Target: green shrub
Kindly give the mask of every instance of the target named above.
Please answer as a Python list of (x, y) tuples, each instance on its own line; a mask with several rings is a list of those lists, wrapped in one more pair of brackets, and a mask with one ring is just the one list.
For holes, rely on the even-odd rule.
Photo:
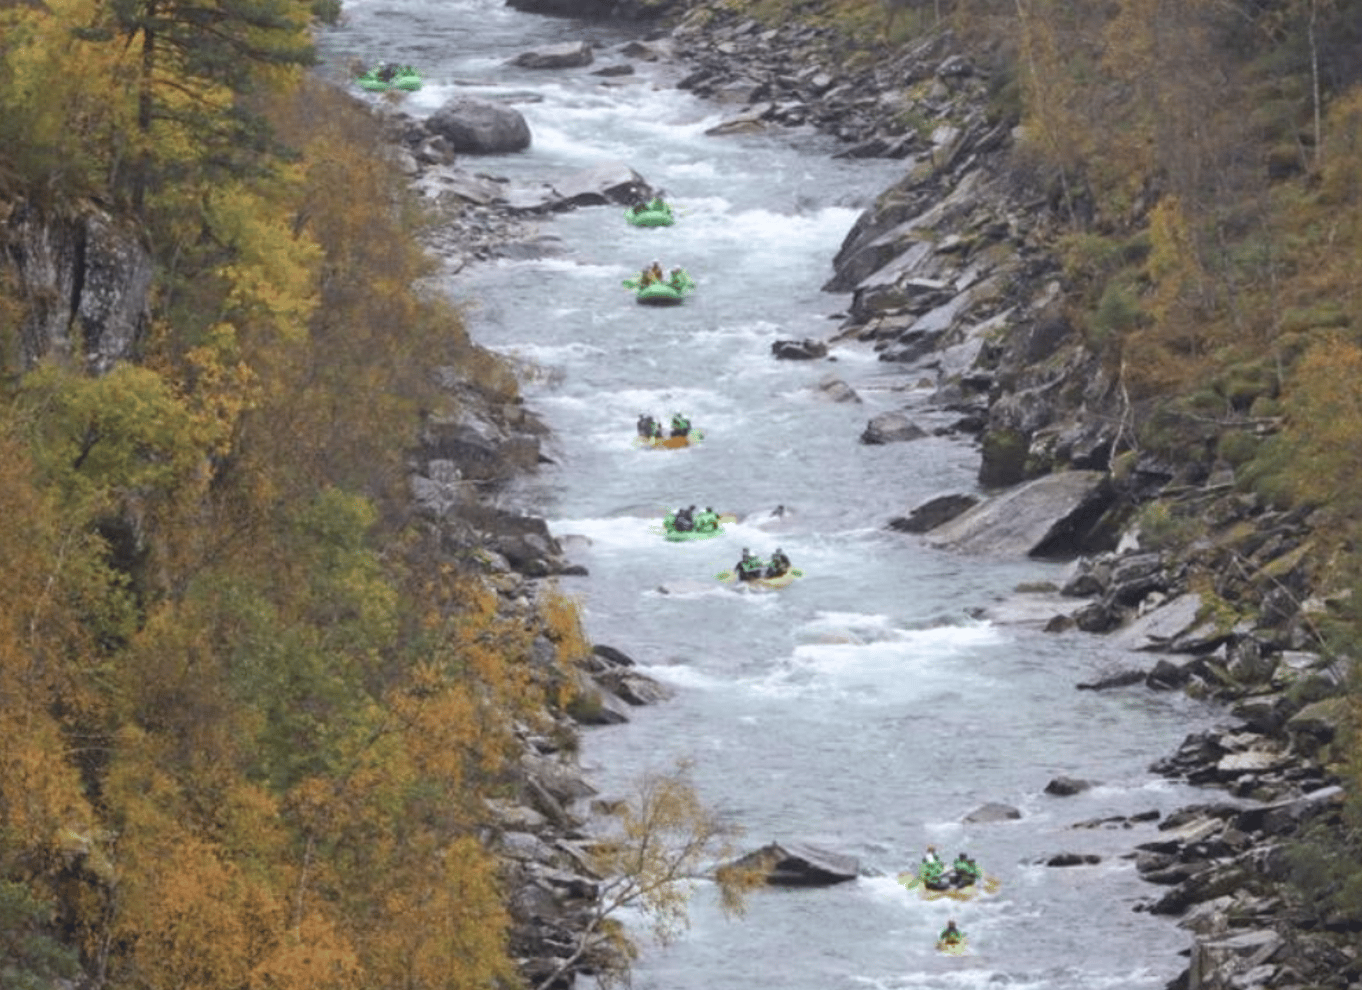
[(1205, 530), (1198, 520), (1179, 516), (1167, 502), (1155, 501), (1147, 504), (1138, 511), (1136, 517), (1141, 547), (1159, 550), (1174, 549), (1185, 546)]
[(1303, 332), (1317, 329), (1346, 327), (1350, 325), (1349, 313), (1342, 303), (1334, 300), (1326, 300), (1309, 307), (1287, 309), (1282, 315), (1280, 326), (1282, 334)]
[(1094, 344), (1104, 343), (1114, 335), (1118, 336), (1139, 326), (1145, 316), (1137, 294), (1133, 287), (1123, 280), (1112, 280), (1107, 283), (1090, 322), (1091, 336), (1090, 342)]
[(1260, 437), (1245, 431), (1231, 431), (1222, 435), (1217, 444), (1217, 452), (1219, 457), (1228, 464), (1237, 468), (1253, 460), (1262, 442)]
[(342, 0), (312, 0), (310, 10), (314, 19), (329, 26), (334, 26), (339, 22), (343, 7)]

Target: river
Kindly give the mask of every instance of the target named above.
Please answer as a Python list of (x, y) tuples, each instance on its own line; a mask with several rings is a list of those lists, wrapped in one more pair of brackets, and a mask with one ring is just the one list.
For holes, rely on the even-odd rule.
[[(1197, 798), (1195, 790), (1150, 775), (1145, 767), (1212, 719), (1211, 710), (1176, 693), (1075, 691), (1074, 685), (1121, 661), (1098, 637), (1045, 634), (1014, 590), (1022, 582), (1062, 581), (1064, 564), (957, 557), (885, 529), (885, 521), (940, 493), (976, 490), (977, 449), (965, 439), (941, 436), (876, 448), (856, 440), (875, 412), (907, 406), (926, 428), (947, 424), (918, 378), (857, 345), (835, 348), (836, 362), (776, 362), (769, 351), (776, 338), (829, 337), (848, 298), (821, 293), (834, 253), (862, 207), (906, 168), (900, 161), (833, 161), (834, 141), (801, 131), (715, 138), (703, 135), (725, 112), (672, 87), (679, 69), (640, 63), (636, 75), (608, 81), (585, 70), (538, 72), (507, 67), (506, 59), (533, 45), (585, 37), (597, 44), (598, 66), (635, 30), (518, 14), (494, 0), (347, 0), (345, 21), (320, 39), (331, 74), (352, 57), (416, 63), (428, 84), (405, 100), (411, 113), (425, 115), (457, 92), (518, 95), (535, 140), (529, 152), (479, 161), (488, 173), (542, 181), (605, 161), (623, 160), (668, 192), (681, 217), (672, 229), (632, 229), (616, 207), (581, 209), (544, 223), (564, 248), (554, 257), (473, 265), (445, 279), (480, 342), (524, 362), (526, 400), (553, 427), (552, 464), (513, 493), (521, 504), (546, 518), (591, 573), (562, 583), (579, 600), (590, 637), (622, 649), (677, 693), (673, 701), (634, 711), (630, 724), (588, 731), (582, 759), (602, 793), (620, 795), (639, 774), (688, 757), (702, 798), (746, 830), (745, 848), (793, 838), (855, 856), (876, 875), (831, 888), (758, 891), (744, 920), (727, 921), (704, 886), (691, 901), (692, 929), (669, 947), (647, 947), (634, 972), (639, 990), (845, 990), (912, 987), (1158, 988), (1181, 970), (1188, 937), (1168, 920), (1131, 910), (1158, 891), (1139, 880), (1127, 852), (1158, 834), (1154, 827), (1071, 829), (1076, 821), (1177, 807)], [(964, 904), (911, 897), (892, 877), (915, 862), (929, 842), (949, 856), (964, 848), (1002, 882), (998, 895)], [(713, 580), (748, 547), (764, 556), (780, 545), (806, 575), (781, 592), (747, 593)], [(686, 267), (699, 287), (682, 307), (638, 307), (619, 281), (653, 260)], [(656, 533), (664, 509), (694, 503), (745, 517), (717, 540), (671, 545)], [(706, 439), (685, 451), (639, 451), (631, 442), (638, 414), (669, 415), (684, 410)], [(1019, 821), (966, 827), (960, 818), (988, 800), (1019, 807)], [(950, 916), (970, 935), (968, 955), (939, 956), (932, 940)], [(826, 402), (811, 387), (834, 371), (862, 395), (862, 405)], [(1099, 782), (1068, 799), (1045, 796), (1043, 786), (1059, 773)], [(1064, 851), (1100, 854), (1097, 866), (1050, 869), (1037, 861)]]

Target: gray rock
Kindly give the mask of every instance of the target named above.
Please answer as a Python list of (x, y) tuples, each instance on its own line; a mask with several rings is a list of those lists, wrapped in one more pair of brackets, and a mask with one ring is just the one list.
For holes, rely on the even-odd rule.
[(1139, 668), (1120, 671), (1106, 675), (1092, 682), (1077, 683), (1076, 688), (1080, 690), (1105, 690), (1113, 688), (1128, 686), (1146, 681), (1147, 673)]
[(1070, 471), (1044, 476), (987, 500), (933, 531), (927, 539), (933, 544), (967, 553), (1012, 557), (1043, 554), (1047, 548), (1059, 544), (1080, 519), (1110, 498), (1102, 472)]
[(860, 443), (868, 445), (876, 445), (920, 439), (928, 435), (925, 430), (910, 421), (903, 412), (890, 411), (876, 415), (870, 420), (860, 437)]
[(586, 782), (578, 768), (563, 762), (529, 754), (521, 756), (521, 766), (526, 774), (539, 782), (552, 795), (559, 801), (566, 804), (578, 799), (595, 795), (597, 790)]
[(1273, 956), (1285, 944), (1282, 936), (1270, 929), (1241, 932), (1223, 938), (1206, 941), (1198, 940), (1194, 943), (1188, 970), (1189, 975), (1188, 990), (1229, 990), (1228, 974), (1243, 972), (1260, 966)]
[(1246, 773), (1260, 773), (1286, 766), (1292, 762), (1292, 757), (1285, 753), (1271, 749), (1259, 749), (1227, 754), (1217, 762), (1215, 769), (1222, 777), (1231, 778)]
[(1111, 637), (1112, 644), (1117, 648), (1135, 650), (1147, 650), (1165, 648), (1167, 644), (1181, 634), (1195, 626), (1203, 602), (1199, 594), (1187, 593), (1175, 597), (1135, 619), (1120, 631)]
[(831, 401), (839, 403), (846, 402), (862, 403), (860, 396), (843, 380), (833, 375), (829, 375), (821, 380), (813, 389), (817, 394)]
[(807, 338), (799, 341), (791, 340), (778, 340), (772, 343), (771, 352), (777, 359), (788, 360), (812, 360), (826, 357), (828, 353), (828, 348), (826, 343)]
[(599, 684), (630, 705), (637, 706), (650, 705), (670, 698), (675, 694), (671, 689), (657, 681), (641, 674), (621, 671), (598, 674), (596, 679)]
[[(1200, 870), (1201, 866), (1195, 863), (1182, 863), (1174, 861), (1167, 865), (1155, 868), (1142, 869), (1137, 858), (1137, 867), (1141, 873), (1141, 879), (1150, 883), (1167, 886), (1173, 886), (1184, 882)], [(1140, 856), (1158, 856), (1161, 854), (1141, 853)], [(1173, 858), (1165, 855), (1160, 858), (1171, 860)]]
[(506, 5), (515, 9), (532, 13), (581, 19), (600, 18), (609, 16), (614, 6), (614, 0), (506, 0)]
[(1044, 789), (1045, 793), (1054, 796), (1072, 796), (1087, 790), (1093, 786), (1091, 782), (1083, 779), (1060, 776), (1051, 780)]
[(623, 652), (611, 646), (603, 644), (593, 644), (592, 649), (593, 654), (612, 665), (622, 667), (632, 667), (637, 664), (633, 659)]
[(568, 708), (568, 713), (576, 724), (598, 726), (628, 723), (627, 703), (610, 692), (593, 687), (580, 688)]
[(1332, 809), (1342, 804), (1344, 792), (1341, 786), (1333, 785), (1310, 792), (1302, 797), (1241, 811), (1234, 822), (1236, 828), (1245, 832), (1264, 832), (1270, 835), (1284, 835), (1293, 832), (1300, 823), (1312, 816)]
[(1200, 660), (1195, 660), (1189, 663), (1178, 663), (1166, 658), (1160, 658), (1146, 678), (1146, 685), (1152, 689), (1159, 690), (1172, 690), (1185, 686), (1192, 676), (1192, 668), (1200, 664)]
[(1286, 721), (1286, 730), (1294, 737), (1305, 735), (1312, 736), (1317, 743), (1326, 743), (1332, 740), (1346, 723), (1350, 713), (1349, 699), (1341, 697), (1323, 699), (1306, 706)]
[(427, 130), (446, 139), (456, 153), (495, 154), (519, 151), (529, 147), (531, 143), (531, 133), (523, 116), (513, 108), (501, 104), (464, 97), (455, 97), (429, 116), (426, 121)]
[(772, 885), (805, 886), (829, 885), (856, 879), (859, 871), (858, 861), (853, 857), (833, 852), (804, 843), (790, 842), (780, 843), (774, 842), (723, 866), (720, 870), (735, 869), (742, 870), (755, 869), (762, 872), (767, 883)]
[(1045, 865), (1053, 867), (1069, 867), (1087, 865), (1095, 865), (1101, 862), (1101, 856), (1094, 854), (1061, 853), (1050, 857), (1045, 861)]
[(527, 832), (542, 828), (547, 824), (547, 818), (530, 806), (503, 799), (486, 799), (485, 803), (496, 822), (504, 828), (512, 831)]
[(661, 39), (659, 40), (647, 41), (633, 40), (622, 45), (618, 50), (621, 55), (643, 61), (655, 62), (672, 55), (670, 39)]
[(546, 863), (552, 861), (554, 854), (553, 849), (535, 835), (527, 832), (504, 832), (499, 839), (499, 847), (503, 853), (515, 859)]
[(911, 511), (907, 517), (896, 517), (888, 523), (889, 528), (901, 532), (924, 533), (942, 525), (978, 504), (978, 499), (972, 495), (958, 494), (950, 494), (931, 499)]
[(440, 175), (437, 180), (441, 190), (466, 201), (480, 205), (488, 205), (505, 200), (506, 185), (492, 180), (484, 176), (476, 175), (460, 170), (454, 170)]
[(642, 176), (623, 162), (610, 162), (600, 164), (554, 181), (552, 185), (557, 197), (551, 205), (553, 209), (565, 209), (579, 206), (602, 205), (610, 203), (629, 204), (652, 195), (653, 190)]
[(585, 41), (577, 41), (544, 46), (522, 53), (508, 63), (522, 68), (539, 69), (554, 69), (583, 67), (592, 64), (594, 56), (591, 44)]
[(1014, 807), (996, 802), (989, 802), (977, 808), (963, 817), (962, 822), (969, 824), (990, 823), (1020, 819), (1022, 816), (1020, 811)]

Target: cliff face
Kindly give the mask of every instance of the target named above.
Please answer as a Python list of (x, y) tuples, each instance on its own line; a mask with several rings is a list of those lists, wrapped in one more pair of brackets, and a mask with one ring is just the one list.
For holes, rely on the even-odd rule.
[(149, 296), (154, 268), (151, 256), (135, 228), (90, 201), (74, 209), (50, 210), (22, 200), (0, 206), (0, 240), (20, 294), (29, 306), (19, 326), (20, 364), (27, 369), (48, 355), (78, 358), (94, 373), (106, 371), (118, 361), (133, 358), (149, 321)]

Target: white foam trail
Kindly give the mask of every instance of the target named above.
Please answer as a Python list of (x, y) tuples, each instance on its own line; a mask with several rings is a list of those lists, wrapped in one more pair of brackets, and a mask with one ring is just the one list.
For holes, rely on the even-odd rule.
[(656, 666), (641, 666), (636, 669), (649, 676), (676, 687), (699, 690), (724, 689), (732, 684), (728, 679), (709, 674), (693, 666), (680, 664)]
[(657, 520), (628, 516), (608, 518), (551, 520), (548, 524), (551, 532), (555, 534), (570, 534), (588, 537), (598, 551), (603, 548), (632, 548), (656, 546), (660, 540), (661, 524), (660, 519), (664, 509), (660, 506)]

